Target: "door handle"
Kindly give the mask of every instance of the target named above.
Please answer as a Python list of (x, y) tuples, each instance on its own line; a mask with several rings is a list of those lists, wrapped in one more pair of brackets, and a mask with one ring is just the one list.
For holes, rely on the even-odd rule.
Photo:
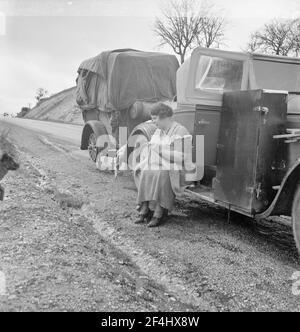
[(209, 125), (210, 123), (210, 122), (203, 119), (202, 119), (198, 121), (198, 124), (201, 125), (206, 126), (204, 125)]

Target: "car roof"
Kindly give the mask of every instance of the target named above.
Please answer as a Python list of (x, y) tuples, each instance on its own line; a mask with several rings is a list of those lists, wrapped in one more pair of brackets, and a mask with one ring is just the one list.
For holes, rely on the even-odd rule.
[(252, 58), (255, 60), (265, 61), (278, 62), (283, 63), (300, 64), (300, 58), (294, 57), (283, 56), (273, 55), (267, 55), (256, 53), (250, 53)]
[(231, 55), (234, 56), (238, 56), (236, 55), (247, 57), (250, 59), (264, 61), (276, 62), (285, 63), (289, 63), (300, 64), (300, 58), (295, 57), (283, 56), (273, 55), (269, 55), (252, 52), (234, 52), (225, 50), (199, 47), (195, 49), (193, 53), (202, 53), (208, 54), (208, 53), (212, 55), (214, 54), (217, 56), (223, 56), (221, 55), (227, 56)]

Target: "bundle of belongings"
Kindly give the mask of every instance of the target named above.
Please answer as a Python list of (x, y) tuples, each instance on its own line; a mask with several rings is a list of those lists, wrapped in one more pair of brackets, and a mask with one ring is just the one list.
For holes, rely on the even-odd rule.
[(77, 104), (84, 110), (96, 109), (106, 112), (126, 110), (139, 100), (147, 102), (155, 102), (163, 100), (172, 100), (176, 93), (176, 73), (179, 66), (177, 58), (175, 56), (163, 53), (151, 52), (145, 52), (129, 49), (120, 49), (122, 50), (107, 51), (101, 53), (97, 56), (82, 62), (78, 70), (76, 97)]

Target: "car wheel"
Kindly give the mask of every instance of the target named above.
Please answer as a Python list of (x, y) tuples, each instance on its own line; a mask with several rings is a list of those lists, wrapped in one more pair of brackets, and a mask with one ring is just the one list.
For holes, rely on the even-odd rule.
[(294, 198), (292, 212), (293, 231), (295, 242), (299, 253), (300, 255), (300, 185), (299, 185), (296, 191)]
[(90, 159), (94, 162), (98, 161), (97, 160), (98, 153), (97, 142), (97, 138), (95, 133), (93, 132), (92, 132), (89, 137), (88, 144), (88, 151)]

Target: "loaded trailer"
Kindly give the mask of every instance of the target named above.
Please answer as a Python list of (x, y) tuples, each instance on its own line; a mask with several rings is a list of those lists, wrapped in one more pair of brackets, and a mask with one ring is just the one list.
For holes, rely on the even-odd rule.
[(85, 125), (82, 134), (81, 149), (88, 150), (91, 158), (94, 162), (101, 163), (101, 157), (104, 153), (96, 143), (99, 136), (108, 135), (117, 141), (113, 148), (119, 148), (119, 127), (126, 128), (129, 135), (137, 125), (150, 119), (150, 109), (153, 104), (160, 101), (172, 101), (176, 94), (176, 74), (179, 64), (175, 56), (163, 53), (153, 52), (143, 52), (130, 49), (119, 49), (121, 50), (106, 51), (93, 58), (83, 61), (78, 70), (76, 97), (77, 103), (81, 109)]

